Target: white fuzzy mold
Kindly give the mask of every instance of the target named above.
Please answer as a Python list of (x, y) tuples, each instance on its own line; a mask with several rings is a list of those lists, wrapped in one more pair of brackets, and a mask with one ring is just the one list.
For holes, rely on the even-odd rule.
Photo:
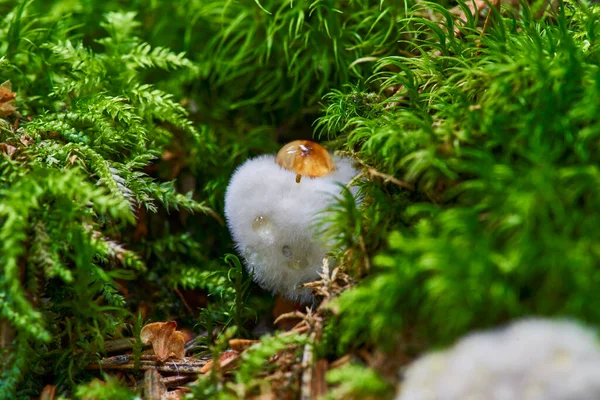
[(248, 160), (237, 169), (230, 180), (225, 199), (225, 212), (227, 223), (239, 253), (244, 257), (248, 270), (254, 274), (254, 278), (263, 288), (279, 293), (293, 300), (308, 302), (312, 297), (308, 289), (298, 289), (301, 284), (318, 279), (323, 259), (330, 248), (314, 236), (315, 215), (334, 202), (334, 196), (341, 192), (340, 184), (347, 184), (357, 173), (348, 159), (334, 158), (335, 170), (327, 175), (315, 178), (303, 177), (299, 183), (296, 182), (297, 174), (278, 165), (273, 155), (267, 155)]
[(503, 329), (468, 335), (447, 351), (430, 354), (416, 361), (407, 370), (396, 400), (600, 400), (600, 349), (595, 332), (573, 322), (538, 319), (528, 319), (516, 322)]

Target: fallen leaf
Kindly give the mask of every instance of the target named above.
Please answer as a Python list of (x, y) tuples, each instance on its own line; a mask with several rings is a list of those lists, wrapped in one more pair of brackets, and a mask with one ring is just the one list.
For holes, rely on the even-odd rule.
[(252, 345), (260, 342), (259, 340), (241, 339), (230, 339), (229, 341), (229, 345), (231, 349), (236, 351), (241, 352)]
[[(218, 366), (222, 372), (227, 372), (235, 368), (240, 357), (240, 352), (233, 350), (227, 350), (220, 355), (218, 361)], [(214, 364), (214, 360), (210, 360), (201, 368), (200, 373), (204, 374), (208, 372), (212, 369)]]
[(12, 102), (16, 97), (16, 93), (11, 91), (11, 85), (10, 81), (5, 81), (0, 87), (0, 117), (6, 117), (12, 115), (16, 110)]
[(235, 368), (236, 364), (240, 357), (240, 353), (234, 350), (228, 350), (221, 354), (219, 358), (219, 364), (222, 371), (225, 372)]
[(163, 395), (162, 400), (177, 400), (182, 399), (185, 394), (184, 390), (178, 389), (176, 390), (167, 392)]
[(208, 360), (206, 364), (201, 368), (200, 373), (203, 374), (207, 373), (208, 372), (212, 369), (214, 363), (213, 360)]
[(42, 391), (40, 396), (40, 400), (54, 400), (56, 395), (56, 387), (55, 385), (47, 384)]
[(163, 362), (170, 358), (179, 359), (183, 359), (185, 355), (185, 338), (182, 332), (176, 330), (177, 324), (174, 320), (167, 322), (157, 322), (148, 324), (143, 327), (141, 331), (140, 336), (143, 344), (147, 345), (151, 344), (158, 361)]

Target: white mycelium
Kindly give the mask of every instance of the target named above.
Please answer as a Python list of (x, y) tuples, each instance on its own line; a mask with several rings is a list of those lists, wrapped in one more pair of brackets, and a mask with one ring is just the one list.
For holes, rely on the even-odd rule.
[(414, 362), (407, 370), (396, 400), (600, 400), (600, 347), (595, 332), (572, 322), (537, 319), (518, 321), (504, 329), (468, 335), (447, 351), (430, 354)]
[(347, 184), (357, 173), (348, 159), (334, 158), (335, 170), (326, 176), (312, 178), (304, 177), (296, 184), (296, 173), (283, 168), (275, 162), (275, 156), (268, 155), (249, 160), (239, 167), (231, 178), (225, 197), (225, 212), (228, 225), (239, 252), (245, 259), (249, 271), (254, 273), (254, 279), (263, 287), (274, 292), (278, 292), (291, 299), (306, 302), (311, 299), (310, 290), (298, 289), (301, 284), (318, 279), (324, 257), (331, 248), (314, 237), (314, 227), (315, 215), (334, 202), (333, 197), (341, 192), (340, 184)]

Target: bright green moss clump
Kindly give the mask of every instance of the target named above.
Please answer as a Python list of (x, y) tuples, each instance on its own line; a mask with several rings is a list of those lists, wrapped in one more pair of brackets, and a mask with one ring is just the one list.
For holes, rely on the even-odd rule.
[[(566, 3), (554, 19), (540, 20), (524, 13), (517, 18), (496, 19), (484, 35), (475, 30), (463, 28), (464, 40), (445, 36), (443, 43), (424, 35), (432, 23), (417, 19), (407, 20), (406, 30), (419, 30), (411, 42), (422, 56), (381, 58), (374, 78), (384, 87), (397, 87), (396, 94), (371, 106), (380, 110), (375, 116), (363, 110), (336, 125), (345, 126), (344, 137), (361, 158), (373, 160), (382, 171), (403, 178), (428, 198), (400, 209), (391, 204), (384, 212), (410, 220), (409, 227), (398, 225), (388, 237), (388, 247), (373, 259), (378, 272), (340, 299), (343, 343), (356, 343), (357, 338), (383, 344), (404, 329), (417, 330), (420, 339), (438, 343), (448, 341), (476, 327), (492, 325), (522, 315), (569, 315), (600, 324), (600, 297), (595, 289), (600, 281), (598, 242), (600, 235), (600, 198), (595, 188), (598, 182), (600, 83), (597, 10)], [(338, 113), (330, 108), (322, 122), (336, 121)], [(338, 95), (338, 102), (352, 104), (354, 94)], [(372, 322), (366, 326), (357, 322), (368, 319)], [(400, 103), (386, 109), (391, 102)]]

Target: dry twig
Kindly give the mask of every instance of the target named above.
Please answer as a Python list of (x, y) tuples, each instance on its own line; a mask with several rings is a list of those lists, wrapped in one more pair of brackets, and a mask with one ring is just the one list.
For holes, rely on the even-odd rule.
[(154, 368), (150, 368), (145, 371), (144, 377), (144, 398), (150, 400), (161, 400), (167, 391), (166, 385), (164, 383), (161, 375)]

